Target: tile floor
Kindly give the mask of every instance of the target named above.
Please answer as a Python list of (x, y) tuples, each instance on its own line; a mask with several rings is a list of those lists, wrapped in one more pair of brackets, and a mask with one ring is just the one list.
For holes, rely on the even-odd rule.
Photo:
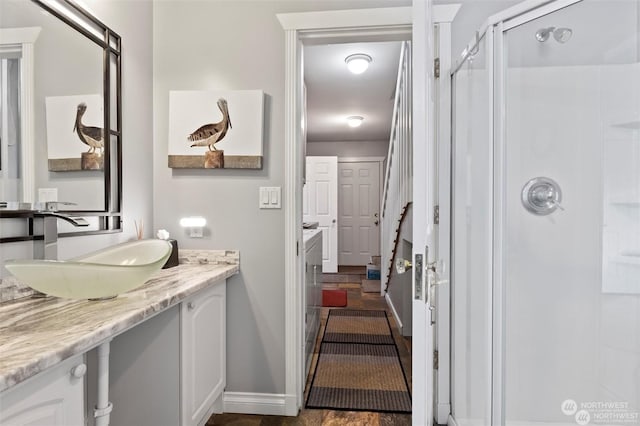
[[(297, 417), (269, 416), (234, 414), (222, 414), (211, 416), (206, 426), (220, 425), (233, 426), (274, 426), (280, 425), (331, 426), (402, 426), (411, 424), (411, 414), (405, 414), (366, 412), (356, 412), (329, 410), (309, 409), (303, 408)], [(399, 351), (402, 364), (410, 386), (411, 384), (411, 339), (402, 337), (399, 332), (392, 315), (383, 297), (376, 293), (362, 293), (361, 288), (361, 282), (365, 277), (364, 267), (354, 267), (340, 266), (338, 274), (323, 274), (323, 288), (333, 289), (337, 288), (346, 289), (348, 299), (347, 308), (356, 309), (383, 309), (387, 311), (395, 341)], [(329, 310), (338, 308), (322, 308), (322, 321), (309, 376), (307, 382), (305, 393), (306, 398), (311, 379), (317, 360), (321, 337), (323, 333)]]

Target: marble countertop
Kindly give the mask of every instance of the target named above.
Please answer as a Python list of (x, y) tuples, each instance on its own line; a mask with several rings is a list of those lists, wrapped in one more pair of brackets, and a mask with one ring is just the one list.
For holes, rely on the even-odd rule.
[(310, 243), (313, 238), (317, 235), (321, 234), (323, 230), (319, 229), (303, 229), (303, 242), (305, 246)]
[(142, 286), (110, 300), (100, 301), (86, 301), (70, 300), (53, 297), (38, 299), (26, 297), (12, 301), (0, 303), (0, 392), (57, 364), (67, 358), (87, 351), (180, 302), (189, 296), (220, 280), (225, 279), (239, 272), (239, 263), (208, 263), (207, 259), (192, 254), (191, 258), (175, 267), (159, 271)]

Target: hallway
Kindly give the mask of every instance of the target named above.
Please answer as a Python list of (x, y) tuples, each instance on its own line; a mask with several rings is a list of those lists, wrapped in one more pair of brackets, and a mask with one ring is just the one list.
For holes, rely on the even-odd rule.
[[(327, 426), (349, 425), (384, 426), (399, 426), (411, 424), (411, 415), (407, 414), (309, 409), (303, 408), (297, 417), (269, 416), (234, 414), (224, 414), (211, 416), (206, 426), (218, 425), (233, 426), (305, 425), (314, 426), (318, 425)], [(365, 267), (340, 266), (337, 274), (323, 274), (323, 289), (347, 289), (347, 309), (386, 310), (395, 342), (400, 355), (400, 359), (408, 381), (411, 386), (411, 338), (401, 337), (392, 314), (385, 300), (377, 293), (366, 293), (362, 291), (361, 285), (365, 275)], [(322, 337), (330, 309), (342, 309), (322, 307), (321, 312), (321, 325), (317, 340), (310, 372), (305, 389), (305, 401), (308, 394), (310, 382), (314, 372)]]

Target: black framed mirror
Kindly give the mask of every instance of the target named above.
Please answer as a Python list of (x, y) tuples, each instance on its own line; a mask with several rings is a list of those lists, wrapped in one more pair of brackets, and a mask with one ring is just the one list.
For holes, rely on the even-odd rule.
[[(14, 121), (0, 120), (3, 124), (0, 151), (0, 203), (0, 217), (28, 217), (30, 211), (42, 209), (46, 201), (57, 200), (57, 210), (66, 215), (85, 217), (89, 223), (87, 228), (60, 227), (60, 236), (121, 232), (122, 170), (121, 37), (74, 0), (1, 0), (0, 5), (0, 58), (3, 62), (2, 70), (14, 69), (16, 88), (2, 86), (3, 93), (15, 93), (17, 111), (11, 115)], [(11, 235), (10, 241), (28, 240), (34, 237), (30, 231), (19, 236)], [(4, 64), (12, 60), (15, 65), (11, 68)], [(3, 235), (0, 243), (8, 241)], [(11, 79), (0, 78), (4, 82)]]

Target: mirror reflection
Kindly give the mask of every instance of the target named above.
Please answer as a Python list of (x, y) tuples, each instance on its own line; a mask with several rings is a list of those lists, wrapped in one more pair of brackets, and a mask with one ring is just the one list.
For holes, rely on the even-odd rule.
[[(1, 60), (0, 127), (1, 142), (0, 153), (0, 201), (57, 201), (73, 203), (60, 205), (60, 210), (104, 211), (109, 207), (105, 205), (104, 138), (104, 105), (103, 48), (35, 3), (23, 0), (1, 0), (0, 5), (0, 56)], [(37, 33), (33, 48), (32, 63), (22, 60), (28, 54), (15, 39), (25, 32)], [(25, 79), (33, 75), (33, 104), (23, 97)], [(33, 121), (33, 136), (24, 133), (29, 131), (24, 122)]]

